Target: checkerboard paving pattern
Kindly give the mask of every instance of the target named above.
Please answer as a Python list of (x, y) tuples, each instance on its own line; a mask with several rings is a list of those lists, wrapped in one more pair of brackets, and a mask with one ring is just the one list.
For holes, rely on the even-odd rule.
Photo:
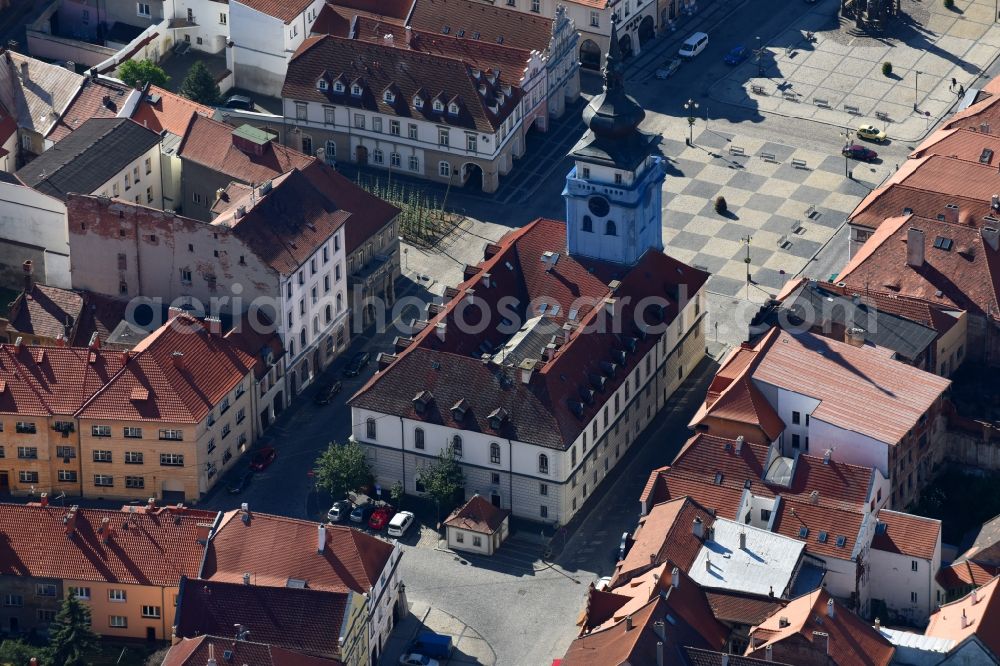
[[(665, 251), (680, 260), (713, 273), (708, 285), (710, 291), (730, 296), (747, 296), (746, 236), (750, 235), (750, 299), (760, 301), (777, 292), (788, 278), (797, 274), (831, 237), (869, 189), (845, 177), (843, 157), (702, 129), (690, 147), (679, 141), (664, 138), (659, 146), (667, 161), (667, 177), (664, 187), (663, 219)], [(714, 211), (714, 197), (721, 195), (726, 198), (729, 214), (721, 215)], [(746, 156), (730, 155), (730, 146), (742, 147)], [(805, 168), (793, 167), (792, 160), (804, 160)], [(774, 154), (774, 162), (763, 160), (761, 153)]]

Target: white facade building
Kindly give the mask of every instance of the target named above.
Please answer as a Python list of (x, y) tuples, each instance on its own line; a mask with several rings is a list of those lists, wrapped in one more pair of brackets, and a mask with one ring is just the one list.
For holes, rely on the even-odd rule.
[(65, 203), (57, 198), (44, 194), (6, 178), (0, 178), (0, 270), (4, 271), (9, 282), (18, 279), (21, 273), (20, 264), (27, 259), (32, 260), (38, 281), (51, 286), (66, 288), (71, 287), (69, 248)]

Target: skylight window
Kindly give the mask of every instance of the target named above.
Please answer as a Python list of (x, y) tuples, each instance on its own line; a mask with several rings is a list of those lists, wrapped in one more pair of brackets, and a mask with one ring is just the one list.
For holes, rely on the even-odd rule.
[(824, 531), (820, 531), (818, 535), (818, 542), (821, 543), (826, 543), (828, 539), (828, 533)]
[(948, 251), (952, 248), (953, 244), (953, 240), (949, 238), (938, 236), (934, 242), (934, 247), (941, 250)]
[(442, 29), (442, 33), (447, 35), (448, 34), (450, 33), (450, 27), (448, 26), (444, 26)]
[(721, 471), (720, 472), (716, 472), (714, 481), (715, 485), (722, 485), (723, 475)]
[(846, 537), (842, 535), (837, 537), (836, 544), (838, 548), (842, 548), (845, 546), (846, 542)]
[(577, 319), (579, 313), (579, 309), (577, 308), (572, 308), (569, 312), (568, 319), (574, 321)]
[(979, 159), (980, 163), (989, 164), (992, 160), (993, 154), (993, 150), (986, 148), (984, 148)]
[(799, 531), (799, 538), (803, 539), (808, 537), (809, 531), (808, 527), (802, 526)]

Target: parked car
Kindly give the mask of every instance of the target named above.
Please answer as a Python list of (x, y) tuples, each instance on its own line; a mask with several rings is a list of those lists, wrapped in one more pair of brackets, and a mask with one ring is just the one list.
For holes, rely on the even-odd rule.
[(390, 537), (403, 537), (415, 520), (415, 515), (409, 511), (400, 511), (393, 516), (389, 522), (387, 532)]
[(664, 66), (656, 70), (655, 75), (658, 80), (665, 80), (674, 74), (683, 62), (680, 58), (675, 57), (667, 61)]
[(273, 447), (262, 447), (253, 457), (250, 466), (253, 471), (262, 471), (271, 465), (276, 458), (277, 452)]
[(344, 371), (344, 375), (347, 377), (355, 377), (359, 375), (361, 371), (370, 361), (370, 353), (363, 351), (355, 353), (354, 355)]
[(873, 125), (867, 124), (858, 127), (856, 131), (857, 137), (862, 139), (876, 142), (880, 142), (886, 139), (886, 133)]
[(411, 652), (401, 656), (399, 662), (401, 665), (408, 666), (439, 666), (439, 661), (418, 653)]
[(350, 520), (353, 522), (363, 524), (367, 523), (373, 512), (375, 506), (367, 502), (354, 507), (350, 514)]
[(696, 32), (687, 38), (680, 48), (678, 54), (683, 58), (692, 58), (700, 53), (707, 47), (708, 39), (708, 35), (703, 32)]
[(452, 641), (451, 636), (439, 634), (429, 631), (421, 631), (416, 638), (411, 644), (407, 652), (411, 653), (415, 652), (419, 654), (439, 659), (446, 659), (451, 656), (452, 648)]
[(733, 66), (740, 64), (749, 58), (751, 54), (750, 49), (743, 45), (739, 45), (731, 49), (724, 58), (725, 64)]
[(877, 152), (869, 148), (856, 144), (845, 146), (842, 150), (842, 155), (861, 161), (871, 162), (877, 158)]
[(327, 514), (327, 518), (330, 522), (335, 523), (345, 522), (349, 517), (354, 507), (354, 506), (349, 500), (341, 500), (334, 503)]
[(314, 402), (319, 405), (328, 405), (333, 399), (342, 389), (342, 384), (339, 380), (332, 383), (321, 385), (314, 397)]
[(629, 539), (630, 535), (627, 531), (622, 534), (618, 550), (618, 561), (624, 560), (626, 556), (630, 546)]
[(373, 510), (368, 523), (369, 527), (374, 530), (380, 530), (386, 526), (394, 516), (395, 512), (394, 508), (387, 504), (384, 504), (377, 507)]
[(247, 488), (254, 474), (255, 473), (251, 470), (246, 472), (238, 479), (236, 483), (230, 486), (228, 490), (230, 494), (240, 494)]
[(251, 111), (255, 110), (254, 102), (251, 97), (240, 95), (232, 95), (224, 102), (223, 107), (229, 109)]

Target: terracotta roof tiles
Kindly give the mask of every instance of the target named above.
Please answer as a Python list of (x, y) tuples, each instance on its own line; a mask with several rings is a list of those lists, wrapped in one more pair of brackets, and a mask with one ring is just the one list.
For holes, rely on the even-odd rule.
[(312, 2), (312, 0), (231, 0), (263, 14), (276, 18), (287, 24), (306, 11)]
[(930, 618), (924, 635), (939, 638), (950, 639), (959, 643), (975, 634), (996, 656), (1000, 657), (1000, 591), (1000, 576), (956, 601), (942, 605)]
[(888, 552), (900, 554), (931, 561), (940, 543), (941, 521), (911, 514), (883, 509), (878, 513), (878, 525), (872, 543), (872, 548)]
[(75, 323), (80, 319), (84, 305), (84, 298), (79, 292), (41, 284), (34, 283), (30, 292), (23, 291), (12, 304), (8, 316), (10, 323), (8, 330), (12, 336), (19, 332), (55, 340), (61, 337), (65, 340), (73, 329)]
[(985, 585), (1000, 573), (1000, 565), (981, 564), (972, 560), (963, 560), (941, 568), (936, 575), (937, 582), (946, 590), (952, 590), (966, 588), (970, 586), (979, 587)]
[(726, 590), (706, 590), (705, 595), (715, 617), (721, 622), (729, 624), (758, 625), (785, 606), (787, 602), (782, 599)]
[(511, 512), (496, 507), (490, 502), (481, 496), (476, 494), (461, 507), (455, 510), (444, 522), (446, 526), (487, 534), (492, 534), (499, 530), (503, 522)]
[(257, 666), (340, 666), (343, 662), (308, 655), (257, 642), (247, 641), (235, 641), (230, 637), (200, 635), (196, 638), (184, 638), (170, 648), (165, 656), (161, 666), (205, 666), (209, 661), (210, 656), (216, 659), (216, 663), (227, 651), (232, 653), (232, 662)]
[(543, 52), (548, 48), (551, 38), (553, 19), (546, 17), (513, 10), (499, 4), (494, 5), (472, 0), (415, 0), (409, 18), (409, 24), (413, 29), (444, 38), (462, 37), (487, 44), (499, 44)]
[(192, 115), (196, 114), (210, 119), (214, 113), (214, 109), (200, 104), (157, 86), (150, 86), (146, 94), (138, 104), (132, 116), (133, 120), (159, 133), (165, 130), (174, 135), (183, 136), (189, 124)]
[(59, 142), (89, 118), (114, 118), (122, 108), (132, 89), (121, 83), (110, 79), (85, 77), (77, 94), (69, 104), (46, 138), (54, 142)]
[(645, 515), (640, 518), (638, 525), (632, 536), (634, 542), (624, 559), (615, 566), (614, 587), (653, 567), (669, 560), (686, 572), (690, 569), (703, 543), (703, 539), (694, 535), (693, 528), (695, 520), (701, 523), (704, 535), (716, 519), (712, 512), (687, 496), (657, 504)]

